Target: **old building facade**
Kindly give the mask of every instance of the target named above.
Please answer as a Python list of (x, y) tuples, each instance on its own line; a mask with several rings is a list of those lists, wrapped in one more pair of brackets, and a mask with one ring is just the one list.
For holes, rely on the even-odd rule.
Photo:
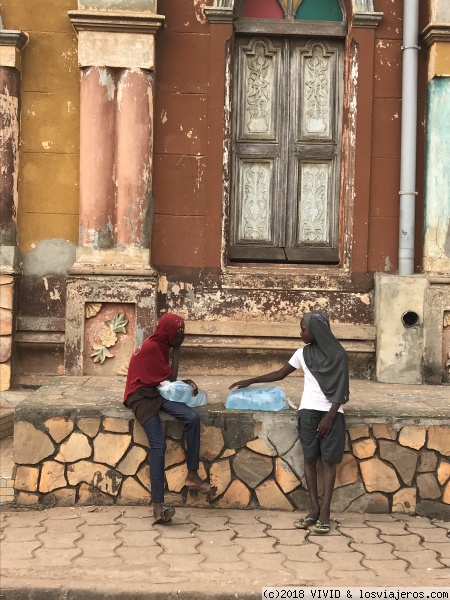
[[(401, 0), (99, 0), (40, 0), (31, 11), (26, 0), (0, 0), (1, 213), (1, 352), (2, 386), (40, 383), (51, 374), (124, 374), (131, 351), (151, 331), (158, 316), (167, 311), (179, 312), (188, 321), (183, 368), (194, 373), (254, 373), (285, 361), (296, 346), (299, 318), (306, 309), (323, 308), (329, 312), (337, 334), (350, 353), (353, 376), (406, 383), (447, 382), (450, 344), (450, 176), (445, 161), (450, 152), (450, 10), (443, 0), (417, 1), (417, 14), (406, 15)], [(405, 64), (408, 60), (418, 66), (408, 69), (417, 93), (407, 122), (405, 107)], [(405, 189), (404, 164), (414, 162), (413, 189)], [(418, 42), (405, 42), (406, 19), (409, 33), (419, 32)], [(400, 261), (411, 264), (408, 274), (402, 271)]]

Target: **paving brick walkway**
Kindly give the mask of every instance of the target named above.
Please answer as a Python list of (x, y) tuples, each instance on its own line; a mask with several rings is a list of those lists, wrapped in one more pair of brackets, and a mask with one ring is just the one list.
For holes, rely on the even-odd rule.
[(14, 464), (13, 455), (13, 438), (12, 437), (6, 437), (0, 440), (0, 504), (14, 501), (14, 491), (13, 486), (14, 482), (13, 475)]
[[(450, 586), (450, 523), (413, 516), (353, 514), (336, 515), (330, 535), (322, 536), (292, 528), (298, 514), (278, 511), (209, 509), (189, 508), (178, 509), (172, 524), (153, 527), (149, 507), (104, 507), (55, 508), (42, 511), (16, 510), (4, 506), (1, 510), (1, 554), (0, 558), (2, 589), (7, 598), (41, 597), (36, 591), (45, 592), (46, 599), (68, 597), (90, 598), (95, 592), (104, 597), (137, 598), (143, 596), (159, 599), (178, 592), (181, 598), (235, 598), (260, 597), (262, 586)], [(22, 595), (27, 588), (30, 595)]]

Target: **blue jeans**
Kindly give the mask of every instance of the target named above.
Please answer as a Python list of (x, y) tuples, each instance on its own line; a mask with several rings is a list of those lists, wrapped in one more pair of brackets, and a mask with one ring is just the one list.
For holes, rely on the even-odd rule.
[[(162, 425), (159, 413), (144, 422), (143, 427), (146, 433), (150, 447), (150, 455), (149, 459), (150, 467), (150, 475), (152, 499), (153, 502), (164, 502), (164, 489), (165, 485), (164, 474), (166, 443)], [(160, 410), (172, 415), (183, 423), (185, 427), (186, 436), (187, 464), (187, 469), (197, 471), (199, 467), (200, 435), (200, 419), (198, 414), (192, 409), (183, 403), (164, 400)]]

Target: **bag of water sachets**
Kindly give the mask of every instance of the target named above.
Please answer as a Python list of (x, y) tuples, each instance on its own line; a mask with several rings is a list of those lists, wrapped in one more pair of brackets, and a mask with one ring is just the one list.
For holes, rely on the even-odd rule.
[(236, 409), (258, 411), (278, 411), (290, 408), (286, 400), (284, 391), (280, 387), (276, 386), (269, 387), (263, 386), (252, 386), (231, 391), (227, 398), (225, 407), (228, 409)]
[(192, 386), (180, 380), (174, 381), (164, 380), (157, 388), (161, 396), (167, 400), (177, 402), (181, 402), (191, 407), (198, 407), (206, 405), (208, 401), (207, 394), (202, 390), (198, 388), (198, 394), (194, 396), (192, 394), (193, 389)]

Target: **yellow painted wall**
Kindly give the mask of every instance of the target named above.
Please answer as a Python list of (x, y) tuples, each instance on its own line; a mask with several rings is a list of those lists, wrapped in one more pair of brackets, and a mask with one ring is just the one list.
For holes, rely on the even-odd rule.
[(79, 70), (77, 60), (77, 39), (66, 12), (77, 9), (77, 0), (0, 0), (0, 11), (4, 29), (24, 30), (30, 37), (29, 43), (22, 52), (22, 97), (19, 178), (18, 239), (22, 254), (26, 254), (41, 241), (56, 238), (62, 238), (74, 243), (78, 243), (79, 155)]
[[(450, 42), (437, 42), (430, 47), (429, 54), (429, 62), (428, 77), (429, 81), (435, 77), (450, 77)], [(449, 25), (449, 31), (450, 29), (450, 23)]]

